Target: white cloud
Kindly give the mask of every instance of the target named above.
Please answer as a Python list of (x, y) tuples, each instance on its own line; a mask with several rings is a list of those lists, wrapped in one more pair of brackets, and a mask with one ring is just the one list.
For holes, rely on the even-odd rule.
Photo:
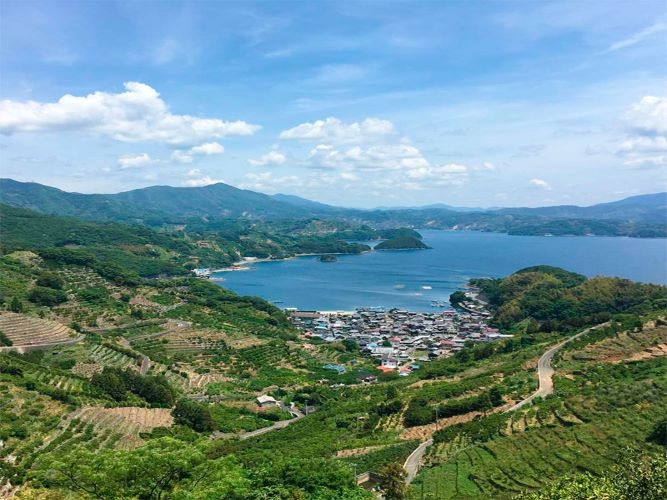
[(176, 150), (172, 152), (171, 159), (172, 161), (180, 163), (193, 163), (193, 156), (204, 155), (206, 156), (224, 153), (224, 146), (216, 142), (210, 142), (212, 143), (207, 143), (197, 146), (195, 146), (187, 150)]
[(279, 165), (285, 163), (286, 157), (283, 153), (273, 150), (263, 155), (257, 159), (249, 159), (248, 162), (253, 165), (258, 166), (263, 166), (271, 164)]
[(626, 140), (621, 143), (618, 151), (622, 153), (636, 153), (667, 152), (667, 136), (648, 137), (646, 136), (638, 136)]
[(193, 159), (193, 157), (189, 154), (188, 153), (181, 150), (176, 150), (172, 152), (171, 156), (171, 160), (175, 162), (182, 163), (192, 163)]
[(233, 135), (251, 135), (261, 128), (243, 121), (229, 122), (214, 118), (200, 118), (187, 115), (176, 115), (169, 112), (168, 107), (157, 91), (148, 85), (137, 82), (125, 82), (126, 92), (115, 94), (98, 91), (83, 97), (66, 95), (54, 103), (42, 103), (34, 101), (18, 101), (6, 100), (0, 101), (0, 133), (7, 134), (23, 132), (60, 132), (64, 130), (75, 130), (101, 134), (123, 142), (155, 141), (173, 144), (186, 144)]
[(279, 139), (288, 139), (324, 140), (328, 142), (363, 142), (373, 138), (391, 135), (396, 133), (394, 126), (390, 121), (377, 118), (367, 118), (361, 122), (355, 122), (347, 124), (336, 118), (330, 117), (323, 120), (318, 120), (312, 123), (303, 123), (293, 128), (280, 132)]
[(667, 22), (660, 21), (629, 37), (611, 44), (607, 50), (608, 52), (612, 52), (632, 46), (637, 44), (656, 34), (667, 31)]
[(548, 182), (545, 181), (541, 179), (534, 178), (529, 181), (530, 185), (534, 187), (546, 190), (550, 190), (552, 188), (551, 187)]
[(118, 158), (117, 162), (121, 169), (136, 168), (140, 168), (157, 162), (157, 160), (153, 160), (147, 153), (143, 153), (138, 155), (125, 155)]
[(626, 113), (625, 118), (627, 124), (629, 128), (643, 135), (660, 135), (667, 136), (667, 97), (649, 96), (644, 96), (639, 103), (635, 105)]
[(182, 184), (188, 187), (201, 187), (219, 183), (224, 182), (223, 180), (219, 179), (214, 179), (207, 175), (205, 176), (192, 178), (185, 180)]
[(649, 168), (667, 166), (667, 155), (658, 155), (654, 156), (647, 156), (639, 157), (625, 161), (624, 165), (631, 167), (643, 168)]
[(664, 166), (664, 157), (661, 153), (667, 153), (667, 97), (645, 96), (624, 115), (624, 119), (627, 133), (626, 138), (621, 142), (616, 151), (617, 155), (626, 159), (624, 165), (634, 167), (649, 167)]
[(467, 166), (452, 163), (439, 166), (424, 166), (407, 171), (407, 176), (414, 179), (421, 179), (432, 178), (447, 174), (467, 174), (468, 168)]
[(189, 151), (190, 154), (197, 155), (209, 155), (222, 154), (224, 151), (224, 146), (216, 142), (212, 142), (192, 147)]
[(324, 186), (335, 184), (341, 178), (324, 172), (310, 172), (306, 175), (295, 175), (275, 176), (273, 172), (263, 172), (259, 173), (249, 173), (244, 176), (248, 180), (238, 186), (241, 188), (267, 193), (275, 193), (283, 191), (293, 192), (300, 189), (311, 190), (319, 190)]
[(356, 146), (345, 151), (341, 151), (332, 145), (320, 144), (311, 150), (307, 162), (309, 166), (321, 168), (348, 168), (372, 170), (414, 169), (429, 166), (428, 162), (417, 148), (408, 144), (373, 145), (367, 148)]

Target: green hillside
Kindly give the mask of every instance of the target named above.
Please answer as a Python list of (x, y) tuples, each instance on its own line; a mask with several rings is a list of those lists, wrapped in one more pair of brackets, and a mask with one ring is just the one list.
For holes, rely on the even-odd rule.
[[(3, 206), (0, 221), (3, 238), (0, 259), (0, 330), (27, 353), (0, 352), (0, 430), (3, 484), (17, 486), (23, 498), (282, 498), (351, 499), (372, 497), (354, 481), (355, 473), (372, 471), (400, 481), (400, 465), (419, 443), (432, 435), (435, 441), (409, 494), (421, 499), (421, 491), (442, 498), (500, 498), (545, 487), (562, 475), (586, 471), (596, 478), (607, 470), (628, 447), (654, 458), (661, 447), (649, 439), (667, 409), (664, 358), (667, 330), (657, 317), (665, 314), (665, 288), (608, 278), (589, 279), (560, 269), (541, 266), (522, 270), (502, 280), (479, 280), (472, 283), (495, 310), (494, 321), (515, 337), (466, 347), (452, 356), (429, 361), (407, 378), (384, 373), (352, 343), (308, 340), (291, 327), (284, 312), (259, 298), (239, 296), (207, 280), (190, 277), (188, 267), (199, 262), (221, 262), (253, 252), (280, 255), (326, 247), (358, 252), (368, 247), (347, 245), (341, 235), (378, 236), (372, 229), (319, 220), (289, 221), (268, 225), (218, 219), (167, 231), (155, 231), (142, 226), (87, 222)], [(566, 346), (557, 361), (556, 394), (512, 414), (501, 413), (536, 390), (533, 363), (545, 350), (579, 328), (602, 319), (610, 324)], [(256, 398), (264, 394), (295, 405), (303, 414), (296, 419), (283, 407), (259, 409)], [(345, 365), (345, 374), (323, 368), (327, 364)], [(368, 374), (377, 377), (377, 383), (361, 383)], [(57, 339), (38, 351), (31, 347)]]
[(100, 221), (137, 222), (157, 227), (167, 224), (182, 224), (189, 219), (216, 218), (253, 221), (299, 220), (313, 218), (342, 221), (354, 225), (369, 225), (378, 230), (393, 229), (404, 227), (447, 229), (460, 229), (502, 232), (514, 235), (589, 235), (645, 237), (650, 238), (667, 236), (667, 221), (665, 217), (666, 193), (637, 196), (614, 202), (585, 207), (567, 206), (464, 211), (437, 207), (377, 210), (364, 210), (333, 207), (292, 196), (270, 196), (220, 183), (208, 186), (187, 188), (164, 186), (156, 186), (114, 194), (87, 194), (69, 193), (40, 184), (19, 182), (9, 179), (0, 179), (0, 194), (2, 203), (50, 214), (73, 216)]
[(401, 237), (398, 237), (386, 240), (380, 243), (373, 248), (376, 250), (395, 250), (418, 249), (426, 249), (430, 248), (419, 239), (411, 236), (405, 236)]

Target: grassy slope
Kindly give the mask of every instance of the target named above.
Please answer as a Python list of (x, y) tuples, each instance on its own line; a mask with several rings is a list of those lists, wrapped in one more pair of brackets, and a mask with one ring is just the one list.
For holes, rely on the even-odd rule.
[[(644, 442), (655, 424), (667, 411), (667, 366), (662, 358), (649, 358), (638, 361), (608, 363), (609, 358), (600, 353), (600, 346), (612, 342), (629, 359), (657, 340), (665, 342), (666, 330), (650, 330), (632, 335), (640, 340), (644, 336), (648, 341), (634, 341), (626, 333), (588, 345), (584, 350), (566, 354), (566, 358), (560, 363), (556, 380), (556, 395), (514, 415), (495, 438), (489, 442), (456, 447), (435, 446), (429, 458), (432, 467), (423, 469), (411, 489), (411, 498), (421, 498), (422, 487), (427, 494), (439, 494), (438, 498), (495, 498), (508, 497), (524, 489), (537, 488), (567, 473), (578, 471), (602, 472), (617, 459), (626, 447), (658, 451), (658, 447)], [(580, 360), (583, 356), (584, 361), (572, 361), (573, 356)]]

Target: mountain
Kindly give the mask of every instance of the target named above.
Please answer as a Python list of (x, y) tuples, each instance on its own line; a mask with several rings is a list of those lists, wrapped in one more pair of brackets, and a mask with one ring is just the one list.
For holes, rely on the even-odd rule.
[(567, 205), (535, 208), (521, 207), (481, 211), (436, 205), (430, 207), (367, 210), (336, 207), (308, 200), (297, 196), (280, 194), (272, 196), (237, 188), (221, 183), (203, 187), (182, 187), (156, 186), (114, 194), (90, 194), (68, 193), (55, 188), (33, 183), (23, 183), (8, 179), (0, 179), (0, 200), (6, 204), (52, 214), (80, 217), (88, 220), (134, 222), (157, 226), (167, 223), (183, 223), (189, 218), (217, 218), (255, 220), (301, 219), (343, 219), (348, 223), (369, 225), (376, 228), (419, 227), (468, 229), (523, 234), (583, 235), (588, 234), (619, 236), (664, 237), (667, 232), (667, 192), (636, 196), (613, 202), (583, 207)]
[(612, 219), (638, 222), (663, 223), (667, 222), (667, 192), (639, 195), (612, 202), (603, 203), (585, 207), (570, 205), (530, 208), (523, 207), (499, 209), (496, 213), (516, 215), (528, 215), (546, 217), (588, 219)]
[(267, 195), (247, 190), (243, 190), (221, 183), (203, 187), (186, 188), (158, 186), (129, 191), (116, 194), (91, 194), (69, 193), (55, 188), (33, 183), (23, 183), (8, 179), (0, 179), (0, 200), (6, 204), (50, 214), (73, 216), (91, 220), (105, 221), (142, 222), (153, 224), (179, 221), (189, 217), (217, 216), (231, 218), (303, 218), (308, 216), (302, 208), (276, 200)]
[(87, 194), (71, 193), (36, 183), (23, 183), (8, 179), (0, 179), (0, 200), (5, 204), (49, 214), (78, 217), (90, 220), (107, 221), (141, 221), (161, 215), (154, 210), (145, 207), (130, 205), (101, 194)]
[(237, 218), (296, 218), (303, 217), (303, 210), (290, 204), (284, 203), (264, 194), (252, 191), (239, 189), (223, 183), (219, 183), (208, 186), (191, 188), (185, 187), (156, 186), (124, 192), (108, 196), (113, 199), (136, 205), (147, 206), (173, 216), (182, 217), (203, 216)]
[(480, 207), (459, 207), (440, 203), (432, 204), (419, 206), (393, 206), (387, 207), (385, 206), (377, 207), (376, 210), (423, 210), (440, 209), (455, 212), (484, 212), (498, 210), (498, 207), (490, 207), (486, 208)]
[(334, 206), (314, 201), (297, 196), (278, 193), (272, 196), (272, 199), (285, 203), (299, 207), (318, 211), (327, 212), (345, 210)]

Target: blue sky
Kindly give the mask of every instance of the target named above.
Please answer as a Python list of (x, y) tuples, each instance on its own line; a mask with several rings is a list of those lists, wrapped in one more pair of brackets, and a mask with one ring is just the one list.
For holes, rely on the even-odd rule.
[(34, 181), (77, 192), (115, 192), (153, 185), (198, 186), (220, 181), (269, 194), (283, 192), (344, 206), (420, 205), (440, 202), (460, 206), (533, 206), (553, 204), (589, 204), (667, 189), (667, 15), (664, 0), (491, 1), (249, 2), (53, 1), (0, 1), (0, 175), (24, 181)]

